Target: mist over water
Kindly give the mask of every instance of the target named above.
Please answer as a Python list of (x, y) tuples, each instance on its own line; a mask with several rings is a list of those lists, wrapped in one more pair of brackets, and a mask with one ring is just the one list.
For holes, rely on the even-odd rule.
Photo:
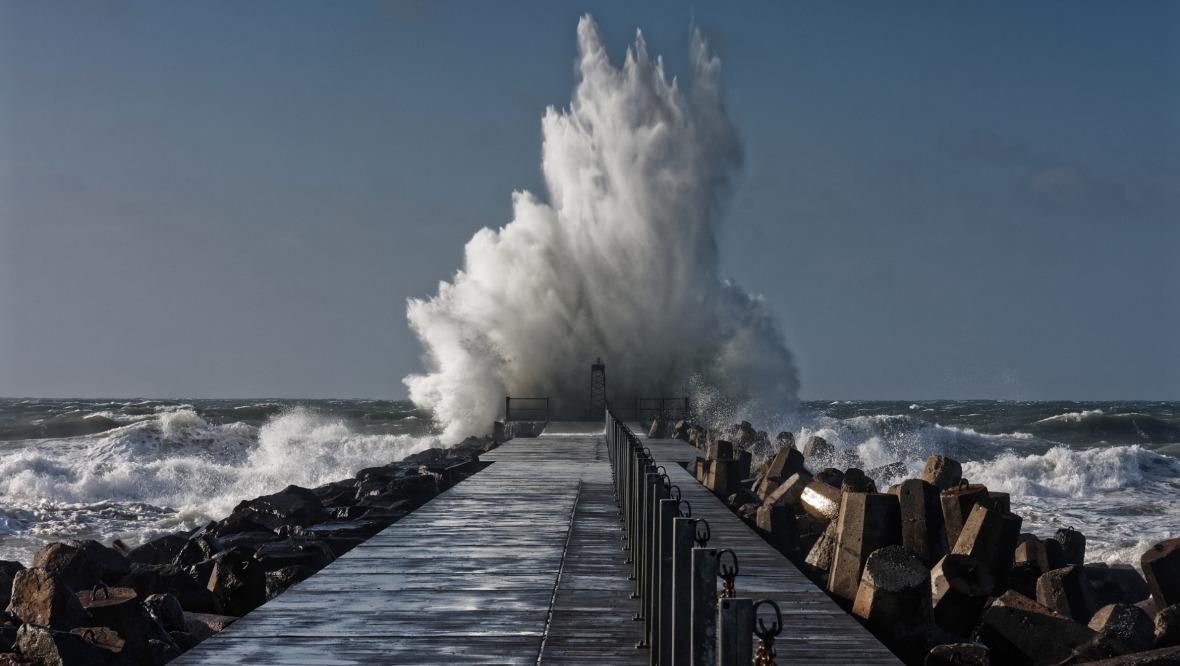
[(795, 368), (774, 318), (758, 300), (721, 276), (715, 232), (731, 178), (741, 162), (740, 144), (723, 106), (719, 60), (711, 55), (699, 34), (692, 35), (689, 85), (668, 77), (659, 58), (652, 59), (640, 33), (620, 68), (611, 63), (596, 24), (586, 16), (578, 24), (579, 81), (568, 110), (547, 109), (543, 119), (543, 171), (550, 199), (544, 201), (528, 192), (513, 193), (514, 219), (499, 230), (481, 229), (466, 246), (464, 267), (430, 299), (410, 299), (408, 321), (426, 349), (427, 373), (405, 378), (413, 403), (432, 412), (449, 440), (486, 432), (501, 413), (504, 396), (549, 396), (553, 418), (580, 419), (587, 415), (589, 365), (599, 356), (607, 364), (608, 398), (683, 395), (701, 388), (744, 402), (753, 412), (782, 413), (795, 408), (798, 383)]

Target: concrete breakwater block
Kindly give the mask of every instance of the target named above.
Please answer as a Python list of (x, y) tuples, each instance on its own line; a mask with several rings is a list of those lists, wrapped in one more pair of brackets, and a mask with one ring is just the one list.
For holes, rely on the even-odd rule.
[(1157, 607), (1161, 609), (1180, 603), (1180, 537), (1159, 542), (1141, 556), (1141, 565), (1150, 590)]
[(949, 547), (938, 488), (930, 483), (920, 479), (909, 479), (901, 483), (897, 493), (899, 500), (901, 514), (902, 544), (928, 566), (936, 562), (949, 551)]
[(936, 487), (942, 492), (958, 486), (962, 478), (962, 468), (959, 462), (951, 458), (940, 455), (931, 455), (928, 459), (921, 475), (920, 479)]
[(1145, 611), (1131, 604), (1111, 604), (1099, 609), (1092, 617), (1087, 626), (1092, 630), (1116, 640), (1133, 652), (1143, 651), (1151, 648), (1155, 638), (1155, 624)]
[(979, 643), (952, 643), (936, 646), (931, 649), (924, 662), (924, 666), (992, 666), (990, 650), (986, 646)]
[(1160, 610), (1155, 616), (1154, 621), (1155, 637), (1154, 648), (1180, 646), (1180, 603)]
[(741, 491), (740, 461), (728, 459), (711, 459), (706, 461), (705, 486), (715, 495), (723, 500)]
[(817, 478), (806, 485), (800, 496), (800, 501), (807, 513), (818, 518), (829, 520), (835, 520), (840, 514), (842, 492), (838, 489), (821, 481)]
[(793, 448), (781, 448), (769, 462), (757, 485), (757, 492), (759, 496), (765, 499), (784, 482), (794, 475), (804, 471), (804, 458), (801, 452)]
[(850, 602), (854, 600), (858, 590), (862, 571), (869, 555), (878, 548), (901, 544), (900, 507), (896, 496), (877, 493), (845, 493), (842, 498), (836, 533), (836, 542), (828, 584), (829, 592)]
[(989, 569), (981, 562), (971, 556), (950, 554), (941, 559), (930, 572), (933, 618), (937, 625), (948, 632), (961, 636), (969, 636), (994, 587)]
[(734, 456), (734, 448), (731, 442), (723, 440), (712, 440), (708, 445), (706, 452), (706, 458), (710, 460), (731, 460)]
[(837, 523), (831, 521), (810, 549), (804, 562), (817, 572), (823, 572), (825, 582), (831, 569), (837, 540)]
[(777, 550), (794, 562), (798, 562), (801, 558), (801, 544), (799, 532), (794, 514), (787, 505), (761, 505), (757, 510), (756, 519), (756, 526), (765, 539)]
[(810, 474), (804, 471), (793, 474), (776, 487), (774, 491), (764, 497), (764, 506), (780, 506), (793, 507), (799, 504), (804, 491), (810, 481)]
[(1072, 657), (1076, 648), (1083, 646), (1095, 637), (1095, 633), (1080, 623), (1060, 615), (1031, 599), (1012, 591), (1007, 591), (986, 608), (980, 619), (978, 637), (991, 650), (994, 664), (1058, 664)]
[(1057, 529), (1052, 539), (1061, 544), (1064, 557), (1067, 565), (1075, 565), (1080, 566), (1085, 564), (1086, 537), (1080, 532), (1071, 528)]
[(853, 614), (862, 619), (877, 637), (897, 651), (904, 654), (924, 654), (926, 645), (926, 636), (931, 614), (931, 591), (929, 571), (917, 556), (903, 546), (887, 546), (874, 551), (868, 556), (852, 608)]
[(1030, 563), (1036, 567), (1038, 576), (1058, 567), (1051, 566), (1044, 542), (1030, 534), (1020, 534), (1014, 554), (1014, 563)]
[(990, 498), (987, 488), (980, 484), (964, 484), (942, 491), (940, 498), (943, 510), (945, 527), (947, 533), (948, 543), (953, 545), (957, 540), (962, 529), (974, 506), (981, 503), (985, 505), (989, 502)]
[(1084, 569), (1079, 566), (1069, 566), (1047, 572), (1037, 580), (1037, 601), (1043, 605), (1062, 615), (1084, 623), (1088, 623), (1097, 609), (1094, 591), (1086, 577)]
[(829, 460), (834, 454), (834, 447), (823, 438), (816, 435), (810, 435), (803, 446), (802, 452), (806, 460), (814, 460), (818, 459)]
[(1007, 581), (1013, 562), (1014, 551), (1020, 532), (1022, 518), (1014, 514), (1000, 512), (976, 503), (951, 551), (956, 554), (970, 555), (987, 566), (993, 579), (993, 594), (1001, 594), (1006, 588)]

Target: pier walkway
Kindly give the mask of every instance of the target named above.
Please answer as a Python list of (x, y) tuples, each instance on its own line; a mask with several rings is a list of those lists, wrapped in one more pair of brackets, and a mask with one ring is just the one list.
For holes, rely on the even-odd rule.
[[(648, 650), (636, 648), (642, 624), (631, 619), (639, 606), (632, 593), (603, 434), (554, 424), (540, 438), (513, 440), (480, 457), (495, 463), (449, 490), (173, 662), (177, 664), (612, 664), (648, 664)], [(738, 596), (775, 599), (784, 613), (784, 630), (778, 641), (779, 663), (898, 664), (895, 657), (676, 464), (666, 464), (669, 475), (692, 504), (694, 515), (709, 519), (715, 545), (734, 549), (741, 556)], [(645, 441), (657, 460), (673, 463), (692, 459), (698, 451), (678, 440)]]

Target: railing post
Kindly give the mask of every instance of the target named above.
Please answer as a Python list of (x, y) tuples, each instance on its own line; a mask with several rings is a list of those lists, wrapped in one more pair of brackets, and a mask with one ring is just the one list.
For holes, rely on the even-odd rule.
[(691, 666), (717, 666), (717, 580), (719, 572), (719, 549), (698, 547), (692, 549), (691, 557), (692, 569), (690, 611)]
[(670, 646), (671, 662), (672, 666), (688, 666), (691, 660), (690, 653), (690, 636), (691, 618), (690, 614), (692, 573), (691, 562), (697, 519), (686, 517), (678, 517), (673, 520), (672, 550), (672, 575), (671, 612), (669, 620), (671, 627)]
[(752, 662), (753, 602), (750, 598), (723, 598), (718, 605), (717, 618), (718, 633), (717, 637), (718, 653), (717, 666), (746, 666)]
[(511, 398), (506, 395), (505, 402), (505, 422), (511, 421), (511, 413), (510, 408)]
[(664, 499), (660, 501), (659, 514), (657, 553), (653, 592), (654, 621), (653, 636), (653, 655), (656, 663), (662, 666), (671, 664), (671, 628), (672, 581), (673, 521), (678, 516), (679, 499)]

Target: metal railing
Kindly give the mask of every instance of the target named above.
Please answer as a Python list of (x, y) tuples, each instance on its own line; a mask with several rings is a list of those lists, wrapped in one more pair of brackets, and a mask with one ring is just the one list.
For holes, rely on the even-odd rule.
[[(774, 639), (781, 630), (781, 614), (773, 601), (735, 598), (735, 581), (739, 570), (737, 554), (729, 549), (709, 548), (709, 525), (703, 518), (693, 518), (691, 507), (639, 439), (614, 412), (613, 403), (606, 406), (606, 441), (623, 529), (634, 588), (631, 597), (639, 600), (639, 611), (632, 619), (642, 622), (642, 638), (637, 647), (650, 649), (649, 663), (664, 666), (723, 666), (752, 664), (754, 635), (759, 638), (758, 665), (773, 666)], [(769, 625), (760, 620), (755, 628), (757, 609), (765, 604), (773, 609), (777, 621)], [(717, 584), (719, 577), (724, 582), (719, 592)]]
[(610, 400), (610, 409), (620, 419), (632, 422), (649, 423), (655, 418), (680, 419), (688, 419), (691, 415), (689, 397), (639, 397)]
[(535, 398), (521, 398), (505, 397), (505, 421), (540, 421), (547, 422), (549, 418), (549, 397)]

